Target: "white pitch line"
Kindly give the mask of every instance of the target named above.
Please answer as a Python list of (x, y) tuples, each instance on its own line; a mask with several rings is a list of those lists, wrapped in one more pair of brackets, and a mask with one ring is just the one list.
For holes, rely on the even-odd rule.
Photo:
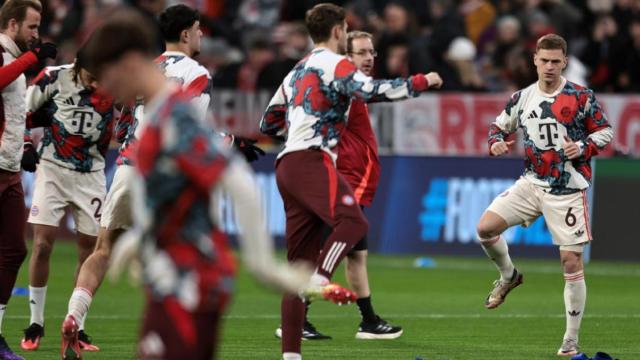
[[(470, 314), (440, 314), (434, 313), (432, 314), (385, 314), (385, 317), (395, 319), (407, 319), (411, 318), (426, 319), (488, 319), (511, 318), (527, 318), (536, 319), (534, 318), (546, 319), (565, 318), (565, 314), (498, 314), (492, 315)], [(227, 315), (223, 317), (226, 319), (249, 320), (251, 319), (272, 320), (280, 320), (280, 314), (257, 314), (255, 315)], [(600, 319), (623, 319), (627, 318), (640, 319), (640, 314), (585, 314), (583, 318)], [(132, 320), (132, 317), (117, 315), (93, 315), (89, 314), (88, 319), (103, 320)], [(357, 318), (357, 315), (313, 315), (313, 319), (342, 319)], [(5, 319), (30, 319), (29, 315), (6, 315)]]

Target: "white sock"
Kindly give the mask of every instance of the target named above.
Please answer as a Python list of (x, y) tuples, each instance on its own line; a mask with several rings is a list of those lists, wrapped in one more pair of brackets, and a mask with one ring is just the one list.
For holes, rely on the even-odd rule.
[(88, 312), (84, 314), (84, 315), (81, 319), (77, 320), (77, 321), (79, 328), (79, 329), (77, 330), (82, 331), (84, 330), (84, 326), (86, 319), (88, 315)]
[(284, 353), (283, 354), (283, 360), (300, 360), (302, 359), (301, 354), (297, 353), (286, 352)]
[(570, 274), (564, 274), (565, 281), (564, 296), (566, 314), (566, 331), (563, 339), (573, 339), (578, 340), (578, 335), (585, 307), (586, 299), (586, 285), (583, 271)]
[(6, 308), (6, 304), (0, 304), (0, 334), (2, 334), (2, 323)]
[(513, 275), (514, 267), (508, 252), (508, 246), (502, 235), (491, 239), (485, 239), (477, 235), (483, 249), (487, 255), (495, 264), (500, 273), (502, 281), (510, 281)]
[(311, 277), (310, 281), (311, 285), (324, 285), (328, 283), (329, 281), (329, 279), (328, 278), (324, 276), (319, 274), (316, 271)]
[(44, 314), (46, 298), (47, 286), (41, 287), (35, 287), (29, 286), (29, 303), (31, 316), (30, 323), (31, 324), (35, 323), (41, 326), (44, 326)]
[(88, 311), (92, 300), (92, 296), (89, 291), (83, 288), (75, 288), (69, 301), (68, 308), (68, 314), (73, 316), (76, 322), (80, 323)]

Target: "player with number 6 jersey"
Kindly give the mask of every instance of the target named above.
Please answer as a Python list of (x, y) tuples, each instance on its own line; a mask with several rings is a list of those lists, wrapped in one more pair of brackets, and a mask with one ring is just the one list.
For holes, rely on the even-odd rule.
[[(32, 205), (28, 221), (33, 225), (34, 243), (29, 266), (29, 286), (31, 318), (29, 327), (25, 329), (21, 347), (28, 351), (36, 350), (44, 333), (44, 311), (49, 271), (49, 261), (58, 228), (67, 208), (71, 210), (76, 227), (78, 250), (78, 269), (95, 247), (101, 208), (106, 194), (105, 157), (113, 131), (113, 99), (99, 89), (93, 76), (84, 68), (82, 52), (80, 51), (74, 64), (45, 68), (27, 90), (27, 128), (44, 127), (44, 134), (39, 145), (38, 156), (40, 160), (37, 169)], [(80, 321), (80, 339), (85, 350), (98, 351), (84, 332), (84, 317)]]
[(513, 94), (504, 110), (490, 127), (489, 138), (490, 155), (498, 156), (508, 153), (514, 142), (507, 137), (521, 128), (524, 137), (525, 159), (525, 171), (522, 177), (510, 188), (496, 198), (482, 216), (478, 225), (478, 238), (484, 250), (496, 265), (501, 275), (486, 300), (485, 307), (491, 310), (503, 303), (508, 293), (523, 282), (523, 275), (514, 266), (509, 256), (507, 243), (501, 235), (508, 228), (515, 225), (527, 226), (543, 215), (552, 235), (554, 244), (558, 245), (564, 272), (565, 285), (564, 294), (566, 317), (566, 329), (561, 347), (556, 354), (560, 356), (572, 356), (578, 353), (578, 336), (586, 300), (586, 287), (584, 277), (582, 255), (585, 247), (592, 239), (590, 229), (586, 190), (590, 185), (592, 173), (590, 160), (612, 140), (613, 132), (600, 106), (591, 90), (567, 80), (560, 75), (567, 64), (567, 42), (559, 35), (549, 34), (538, 39), (534, 60), (539, 78), (537, 82)]

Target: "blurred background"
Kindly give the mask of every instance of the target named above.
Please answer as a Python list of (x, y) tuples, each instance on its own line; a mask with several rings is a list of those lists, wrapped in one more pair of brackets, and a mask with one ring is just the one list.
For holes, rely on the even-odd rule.
[[(445, 81), (442, 89), (404, 103), (372, 105), (370, 109), (382, 156), (383, 173), (377, 198), (367, 212), (371, 222), (370, 239), (372, 251), (388, 253), (484, 255), (475, 241), (475, 223), (490, 201), (522, 173), (521, 148), (508, 159), (488, 159), (487, 128), (504, 106), (510, 93), (537, 81), (532, 59), (537, 38), (548, 33), (559, 33), (569, 42), (569, 64), (564, 77), (595, 90), (615, 131), (613, 144), (595, 161), (594, 187), (590, 193), (594, 239), (592, 257), (640, 261), (640, 240), (631, 225), (640, 218), (640, 64), (640, 0), (357, 0), (333, 2), (347, 8), (349, 29), (373, 32), (377, 53), (374, 78), (406, 76), (419, 72), (439, 71)], [(218, 130), (260, 139), (264, 148), (276, 153), (278, 146), (258, 134), (258, 122), (273, 92), (296, 62), (313, 46), (303, 23), (305, 11), (322, 0), (206, 0), (180, 1), (148, 0), (126, 1), (112, 0), (46, 0), (41, 36), (60, 45), (59, 63), (71, 63), (79, 45), (106, 14), (122, 3), (136, 7), (152, 19), (172, 4), (183, 3), (200, 9), (205, 36), (198, 59), (213, 75), (211, 121)], [(514, 228), (506, 235), (516, 256), (557, 256), (544, 221), (539, 220), (528, 228)], [(273, 153), (255, 164), (259, 184), (263, 190), (270, 229), (280, 240), (284, 231), (284, 216), (273, 174)], [(224, 228), (233, 233), (236, 227), (224, 200)], [(25, 174), (26, 185), (33, 180)]]

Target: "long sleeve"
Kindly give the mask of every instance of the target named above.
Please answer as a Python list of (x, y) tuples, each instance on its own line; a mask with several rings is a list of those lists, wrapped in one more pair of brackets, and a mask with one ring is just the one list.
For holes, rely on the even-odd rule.
[(493, 144), (504, 140), (509, 135), (517, 131), (518, 122), (516, 117), (517, 111), (514, 109), (518, 103), (521, 93), (516, 91), (511, 97), (504, 109), (490, 126), (488, 139), (489, 153)]
[(429, 86), (427, 79), (423, 74), (418, 74), (408, 78), (399, 78), (392, 80), (375, 80), (358, 70), (354, 63), (345, 58), (338, 63), (335, 72), (335, 78), (331, 85), (337, 92), (343, 95), (356, 98), (368, 102), (385, 102), (402, 100), (413, 97), (417, 97), (422, 92), (426, 91)]
[(125, 142), (131, 128), (135, 126), (135, 119), (133, 113), (133, 109), (134, 105), (124, 105), (119, 112), (116, 122), (115, 131), (115, 138), (117, 142), (121, 144)]
[(269, 103), (260, 123), (260, 130), (263, 134), (280, 139), (285, 137), (287, 130), (286, 114), (287, 108), (287, 100), (284, 91), (283, 85), (280, 86)]
[(28, 51), (9, 64), (4, 66), (0, 67), (0, 91), (5, 88), (14, 81), (29, 68), (34, 65), (39, 61), (36, 56), (32, 51)]
[(27, 129), (50, 126), (53, 113), (52, 106), (53, 98), (57, 93), (55, 82), (57, 75), (57, 71), (50, 68), (44, 68), (34, 80), (31, 86), (28, 87), (26, 94), (26, 100), (27, 112), (26, 125)]
[(608, 121), (600, 105), (592, 91), (589, 91), (589, 96), (585, 105), (584, 116), (584, 122), (588, 135), (586, 140), (580, 141), (578, 143), (581, 148), (583, 153), (582, 156), (587, 160), (596, 155), (608, 144), (612, 141), (613, 135), (613, 130)]

